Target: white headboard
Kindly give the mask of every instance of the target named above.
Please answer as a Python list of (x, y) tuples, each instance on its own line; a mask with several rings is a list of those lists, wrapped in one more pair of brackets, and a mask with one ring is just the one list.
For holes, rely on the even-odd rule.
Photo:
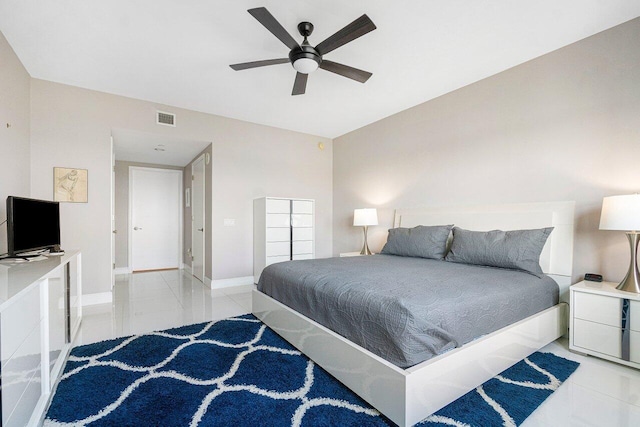
[(477, 231), (531, 229), (550, 227), (554, 228), (541, 254), (540, 264), (544, 272), (552, 277), (563, 287), (571, 282), (573, 259), (574, 218), (575, 202), (557, 202), (493, 205), (420, 209), (395, 209), (394, 227), (413, 227), (419, 225), (436, 225), (453, 224), (459, 227)]

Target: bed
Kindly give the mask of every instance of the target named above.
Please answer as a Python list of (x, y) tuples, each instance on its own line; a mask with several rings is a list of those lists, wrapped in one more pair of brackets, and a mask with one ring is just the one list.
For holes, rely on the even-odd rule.
[[(544, 247), (539, 260), (544, 272), (556, 282), (554, 300), (535, 307), (521, 319), (500, 319), (506, 325), (491, 333), (481, 334), (480, 338), (462, 338), (452, 346), (451, 339), (442, 339), (442, 347), (425, 359), (423, 355), (395, 356), (395, 349), (385, 354), (374, 347), (371, 351), (357, 344), (359, 340), (357, 334), (350, 340), (344, 337), (349, 335), (337, 325), (328, 325), (326, 320), (302, 306), (297, 311), (257, 290), (253, 292), (253, 311), (256, 316), (385, 415), (401, 426), (414, 424), (565, 333), (567, 310), (566, 304), (558, 303), (558, 293), (563, 300), (571, 279), (574, 202), (554, 202), (549, 203), (472, 207), (451, 209), (397, 210), (393, 227), (408, 227), (452, 223), (470, 230), (482, 230), (501, 229), (506, 230), (540, 228), (552, 226), (554, 230)], [(372, 263), (375, 257), (314, 261), (319, 275), (323, 277), (323, 263)], [(426, 260), (404, 259), (399, 261), (410, 274), (418, 276)], [(487, 283), (486, 268), (461, 265), (457, 268), (465, 270), (480, 283)], [(377, 255), (377, 264), (382, 263), (382, 270), (388, 269), (387, 262), (397, 263), (399, 257)], [(368, 330), (381, 321), (375, 318), (364, 330)], [(384, 299), (384, 295), (373, 296), (367, 295), (367, 299)], [(380, 343), (380, 348), (391, 348), (387, 343)], [(297, 264), (289, 262), (287, 268), (294, 268)], [(357, 277), (344, 282), (358, 282)], [(340, 275), (342, 270), (337, 267), (335, 274)], [(517, 294), (523, 290), (506, 291)], [(548, 278), (536, 279), (544, 281), (551, 282)], [(339, 334), (323, 324), (338, 330)], [(431, 261), (435, 265), (444, 261)], [(501, 272), (509, 276), (514, 272)], [(309, 318), (315, 316), (320, 323)]]

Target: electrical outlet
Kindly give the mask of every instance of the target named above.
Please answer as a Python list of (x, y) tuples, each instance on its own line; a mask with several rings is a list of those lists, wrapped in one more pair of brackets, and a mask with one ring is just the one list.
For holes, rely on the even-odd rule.
[(235, 226), (235, 219), (230, 219), (226, 218), (225, 220), (224, 218), (224, 226), (226, 227), (230, 227)]

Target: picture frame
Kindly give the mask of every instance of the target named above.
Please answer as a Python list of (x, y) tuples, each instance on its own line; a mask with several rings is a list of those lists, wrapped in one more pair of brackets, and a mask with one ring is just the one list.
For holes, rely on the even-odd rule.
[(88, 203), (88, 170), (86, 169), (59, 167), (54, 167), (53, 186), (53, 199), (58, 202), (79, 203)]

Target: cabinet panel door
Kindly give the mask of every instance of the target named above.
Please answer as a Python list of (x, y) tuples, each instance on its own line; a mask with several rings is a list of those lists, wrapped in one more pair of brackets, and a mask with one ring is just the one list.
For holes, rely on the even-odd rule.
[(14, 354), (29, 334), (36, 326), (40, 324), (41, 317), (40, 304), (40, 286), (35, 286), (11, 305), (2, 311), (1, 316), (1, 327), (0, 336), (2, 340), (1, 351), (1, 359), (3, 364)]
[(266, 238), (267, 242), (289, 242), (291, 237), (290, 234), (290, 228), (266, 228)]
[(630, 327), (632, 330), (640, 332), (640, 301), (630, 301)]
[(296, 227), (294, 228), (293, 229), (293, 240), (296, 241), (300, 241), (313, 240), (313, 228), (309, 227), (305, 228)]
[(291, 223), (293, 227), (312, 227), (313, 225), (313, 215), (309, 214), (293, 214), (291, 217)]
[(615, 327), (621, 327), (621, 299), (588, 293), (574, 292), (574, 317), (580, 319), (587, 320), (598, 323), (604, 324)]
[(617, 358), (621, 358), (621, 329), (597, 323), (586, 321), (579, 319), (574, 319), (573, 345), (579, 347), (612, 356)]
[(303, 254), (312, 254), (313, 252), (313, 242), (311, 241), (294, 241), (293, 244), (293, 253), (294, 255)]
[(266, 219), (266, 227), (284, 227), (289, 228), (291, 224), (291, 218), (289, 214), (267, 214)]
[(288, 200), (266, 199), (266, 213), (281, 213), (290, 214), (290, 201)]
[(266, 244), (266, 257), (279, 256), (290, 256), (290, 242), (271, 242)]
[(631, 331), (630, 336), (630, 362), (640, 363), (640, 332)]
[(311, 201), (293, 200), (293, 213), (304, 214), (312, 214), (313, 212), (313, 202)]

